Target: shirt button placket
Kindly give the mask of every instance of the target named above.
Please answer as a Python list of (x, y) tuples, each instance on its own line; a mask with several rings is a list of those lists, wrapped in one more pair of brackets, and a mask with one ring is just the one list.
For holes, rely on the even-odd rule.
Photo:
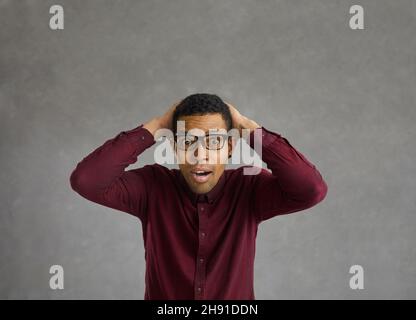
[(198, 204), (199, 224), (199, 242), (196, 265), (195, 288), (195, 300), (199, 300), (204, 299), (205, 293), (206, 269), (206, 261), (205, 257), (207, 250), (207, 246), (206, 242), (207, 234), (206, 230), (207, 226), (207, 207), (203, 204)]

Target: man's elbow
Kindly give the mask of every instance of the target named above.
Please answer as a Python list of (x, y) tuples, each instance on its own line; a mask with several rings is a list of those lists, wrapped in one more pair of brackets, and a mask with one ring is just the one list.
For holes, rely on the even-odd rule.
[(70, 185), (72, 189), (84, 198), (94, 202), (101, 203), (103, 200), (103, 188), (97, 185), (96, 180), (92, 176), (85, 173), (85, 171), (80, 170), (78, 166), (70, 175)]
[(79, 175), (76, 169), (74, 170), (73, 170), (70, 176), (70, 185), (73, 190), (77, 192), (80, 188), (80, 182)]
[(306, 206), (309, 208), (314, 206), (323, 201), (326, 196), (328, 191), (328, 187), (325, 181), (323, 179), (318, 183), (314, 184), (305, 200)]
[(89, 190), (88, 183), (88, 179), (80, 173), (78, 169), (77, 168), (71, 173), (70, 178), (70, 185), (72, 189), (81, 195), (88, 194), (88, 188)]

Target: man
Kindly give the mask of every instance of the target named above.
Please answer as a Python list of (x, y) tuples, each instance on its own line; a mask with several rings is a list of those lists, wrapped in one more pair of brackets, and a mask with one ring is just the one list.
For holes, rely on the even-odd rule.
[[(78, 163), (70, 178), (71, 187), (82, 196), (96, 203), (134, 215), (141, 220), (144, 241), (146, 266), (144, 299), (255, 299), (253, 287), (253, 270), (255, 254), (255, 240), (259, 223), (276, 216), (304, 210), (321, 202), (327, 194), (327, 186), (318, 170), (281, 135), (268, 130), (240, 114), (236, 108), (212, 94), (193, 94), (172, 106), (163, 116), (155, 118), (131, 130), (122, 132), (102, 145)], [(215, 132), (229, 132), (231, 128), (250, 130), (248, 142), (252, 149), (260, 132), (262, 158), (271, 172), (261, 167), (258, 174), (243, 174), (245, 166), (235, 169), (225, 169), (225, 160), (231, 156), (233, 144), (225, 135), (219, 136)], [(175, 136), (174, 145), (178, 159), (182, 158), (178, 169), (170, 169), (159, 164), (146, 165), (140, 168), (126, 171), (127, 166), (136, 162), (139, 155), (155, 143), (155, 136), (160, 129), (173, 129)], [(185, 121), (184, 131), (177, 131), (177, 121)], [(195, 162), (182, 155), (193, 154)], [(186, 135), (199, 130), (202, 134)]]

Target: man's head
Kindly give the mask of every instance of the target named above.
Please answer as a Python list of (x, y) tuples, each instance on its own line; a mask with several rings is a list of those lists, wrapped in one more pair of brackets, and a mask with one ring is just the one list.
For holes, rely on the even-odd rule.
[[(175, 139), (175, 148), (177, 152), (177, 157), (181, 159), (179, 166), (181, 172), (192, 191), (196, 193), (201, 194), (209, 192), (217, 183), (224, 171), (227, 160), (231, 154), (232, 150), (232, 140), (225, 135), (232, 127), (232, 120), (230, 111), (228, 105), (216, 95), (203, 93), (191, 95), (182, 100), (178, 105), (175, 110), (172, 117), (172, 127), (175, 133), (179, 134)], [(177, 121), (185, 121), (185, 128), (177, 127)], [(189, 161), (188, 156), (192, 154), (194, 161)]]

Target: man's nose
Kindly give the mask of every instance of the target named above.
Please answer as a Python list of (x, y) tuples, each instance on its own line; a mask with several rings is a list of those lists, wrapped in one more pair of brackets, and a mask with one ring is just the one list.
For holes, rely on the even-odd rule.
[(207, 159), (207, 151), (205, 147), (204, 147), (200, 141), (197, 142), (197, 147), (194, 152), (194, 155), (197, 160), (203, 160)]

